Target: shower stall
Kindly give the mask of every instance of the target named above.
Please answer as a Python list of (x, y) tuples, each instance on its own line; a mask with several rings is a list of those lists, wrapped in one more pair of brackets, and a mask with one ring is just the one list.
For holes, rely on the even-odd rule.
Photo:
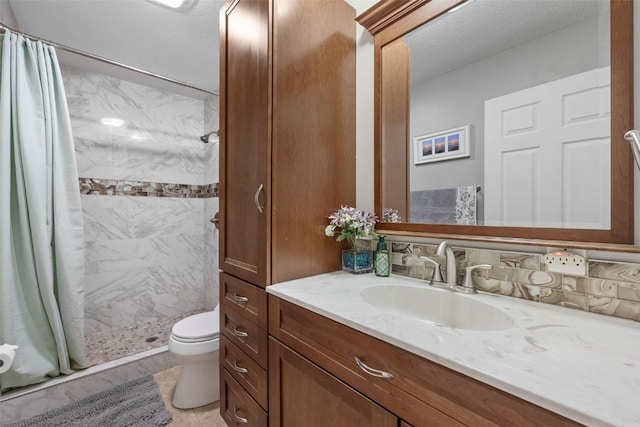
[[(165, 352), (172, 325), (178, 320), (191, 314), (214, 309), (218, 299), (217, 230), (212, 220), (218, 209), (218, 146), (216, 139), (218, 124), (218, 95), (110, 62), (106, 63), (57, 49), (71, 120), (81, 196), (85, 241), (84, 322), (86, 364), (90, 369), (48, 381), (53, 384), (61, 384), (70, 378), (112, 369), (107, 376), (115, 379), (113, 368), (137, 362), (135, 370), (148, 372), (165, 369), (172, 364)], [(14, 403), (34, 390), (17, 390), (2, 394), (0, 417), (12, 417), (11, 410), (25, 417), (24, 405)], [(51, 399), (51, 390), (40, 393), (34, 400)], [(41, 411), (33, 399), (27, 406)], [(50, 386), (45, 385), (30, 387), (41, 391)], [(153, 366), (142, 366), (147, 358)], [(87, 395), (85, 386), (79, 393)], [(68, 390), (62, 393), (74, 397)]]
[(217, 145), (203, 144), (199, 137), (206, 130), (217, 126), (217, 96), (211, 95), (200, 99), (135, 83), (94, 72), (62, 65), (74, 137), (85, 226), (86, 275), (85, 290), (85, 347), (89, 364), (103, 363), (166, 343), (172, 324), (186, 315), (213, 309), (217, 301), (215, 229), (209, 220), (217, 210)]

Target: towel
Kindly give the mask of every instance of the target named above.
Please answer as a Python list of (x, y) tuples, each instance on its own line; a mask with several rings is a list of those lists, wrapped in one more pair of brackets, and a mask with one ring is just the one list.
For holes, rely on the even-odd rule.
[(410, 222), (415, 223), (448, 224), (471, 225), (476, 225), (476, 205), (477, 201), (475, 185), (454, 188), (412, 191), (410, 197)]
[(455, 215), (456, 224), (463, 225), (477, 225), (477, 220), (476, 214), (477, 210), (477, 199), (476, 194), (477, 192), (476, 185), (466, 186), (456, 188)]

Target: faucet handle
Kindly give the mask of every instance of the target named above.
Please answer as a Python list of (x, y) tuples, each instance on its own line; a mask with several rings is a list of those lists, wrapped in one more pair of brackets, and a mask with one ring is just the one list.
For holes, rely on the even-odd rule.
[(472, 277), (472, 270), (479, 269), (489, 270), (493, 267), (488, 264), (480, 264), (471, 266), (465, 268), (465, 274), (462, 283), (459, 288), (463, 288), (462, 291), (469, 293), (477, 293), (473, 284)]
[(441, 270), (441, 264), (436, 261), (424, 256), (420, 256), (419, 258), (424, 261), (425, 261), (429, 262), (433, 264), (434, 269), (431, 280), (433, 283), (433, 281), (440, 282), (444, 282), (444, 281)]

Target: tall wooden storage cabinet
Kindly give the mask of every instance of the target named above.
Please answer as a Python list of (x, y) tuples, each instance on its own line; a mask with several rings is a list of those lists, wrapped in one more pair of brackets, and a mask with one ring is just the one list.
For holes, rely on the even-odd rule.
[(267, 372), (266, 285), (340, 269), (340, 252), (335, 240), (324, 235), (328, 215), (344, 204), (355, 204), (355, 11), (342, 0), (230, 0), (220, 13), (220, 191), (220, 266), (223, 271), (220, 282), (221, 326), (221, 413), (229, 424), (266, 425), (268, 418)]

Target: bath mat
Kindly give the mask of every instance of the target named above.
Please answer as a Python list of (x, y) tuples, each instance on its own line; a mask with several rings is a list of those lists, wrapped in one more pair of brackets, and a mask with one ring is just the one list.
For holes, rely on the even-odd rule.
[(171, 422), (172, 416), (167, 412), (158, 388), (151, 375), (147, 375), (140, 378), (93, 395), (87, 397), (56, 409), (22, 420), (5, 423), (0, 423), (0, 427), (95, 427), (99, 426), (118, 427), (146, 427), (163, 426)]

